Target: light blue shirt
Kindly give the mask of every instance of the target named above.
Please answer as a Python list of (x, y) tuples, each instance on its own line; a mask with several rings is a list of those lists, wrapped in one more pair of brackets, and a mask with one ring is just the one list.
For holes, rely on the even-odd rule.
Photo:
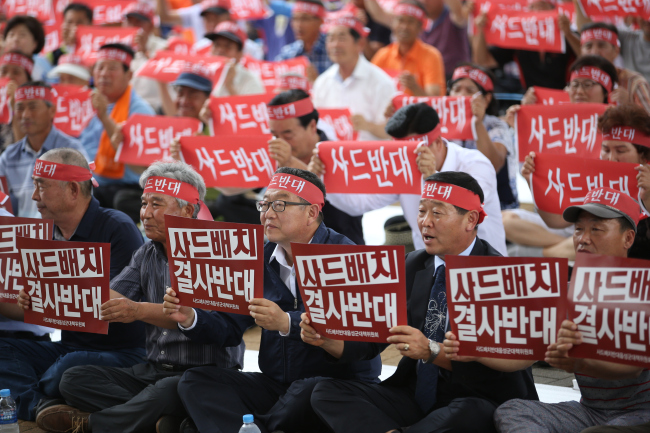
[[(101, 137), (104, 130), (103, 125), (97, 116), (94, 116), (81, 134), (79, 138), (84, 148), (92, 161), (96, 157)], [(136, 114), (154, 115), (156, 114), (152, 107), (142, 98), (136, 94), (135, 89), (132, 89), (129, 110), (129, 116)], [(110, 184), (138, 184), (140, 177), (126, 166), (123, 179), (111, 179), (96, 175), (95, 177), (100, 186)], [(108, 105), (107, 112), (110, 115), (115, 104), (113, 103)]]
[(57, 148), (72, 148), (81, 152), (85, 158), (89, 158), (79, 140), (64, 133), (53, 126), (41, 148), (37, 153), (28, 142), (26, 137), (8, 147), (0, 157), (0, 176), (6, 176), (10, 196), (15, 215), (20, 217), (41, 218), (40, 214), (37, 209), (36, 204), (31, 198), (34, 190), (32, 176), (35, 160), (48, 151)]

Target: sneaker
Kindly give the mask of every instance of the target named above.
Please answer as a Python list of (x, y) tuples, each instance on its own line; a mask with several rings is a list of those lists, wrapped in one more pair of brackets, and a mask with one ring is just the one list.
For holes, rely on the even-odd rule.
[(161, 417), (156, 424), (156, 433), (179, 433), (181, 424), (184, 418), (166, 415)]
[(89, 413), (81, 411), (73, 407), (66, 405), (54, 405), (40, 411), (36, 419), (37, 426), (43, 430), (54, 433), (86, 433), (90, 432), (89, 423)]

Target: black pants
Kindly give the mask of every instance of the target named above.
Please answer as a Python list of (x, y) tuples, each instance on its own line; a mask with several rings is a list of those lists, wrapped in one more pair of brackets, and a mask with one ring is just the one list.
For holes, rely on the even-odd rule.
[(582, 431), (581, 433), (650, 433), (650, 423), (640, 425), (636, 426), (601, 426), (591, 427), (587, 429)]
[(407, 386), (399, 387), (365, 383), (360, 381), (326, 380), (317, 384), (312, 394), (311, 403), (315, 411), (330, 429), (338, 433), (352, 432), (383, 433), (395, 429), (401, 429), (410, 433), (496, 433), (492, 418), (497, 405), (486, 400), (473, 397), (453, 399), (449, 405), (436, 408), (428, 414), (424, 414), (415, 400), (413, 390)]
[(50, 335), (49, 333), (43, 334), (45, 335), (38, 336), (33, 333), (29, 331), (6, 331), (0, 330), (0, 338), (12, 338), (28, 340), (39, 341), (51, 341)]
[[(177, 386), (183, 371), (168, 371), (160, 369), (149, 362), (128, 368), (120, 368), (89, 366), (74, 367), (66, 371), (60, 383), (60, 390), (68, 404), (84, 411), (91, 412), (90, 425), (94, 433), (137, 432), (155, 432), (155, 424), (162, 415), (171, 415), (181, 417), (187, 416), (177, 392)], [(207, 394), (204, 398), (210, 398)]]
[(263, 433), (281, 430), (286, 433), (316, 433), (328, 431), (311, 409), (310, 396), (314, 387), (323, 378), (312, 378), (296, 381), (290, 385), (282, 384), (261, 373), (248, 373), (216, 367), (199, 367), (186, 371), (178, 386), (178, 392), (188, 413), (201, 433), (224, 433), (237, 432), (242, 424), (242, 416), (246, 414), (254, 414), (255, 422)]

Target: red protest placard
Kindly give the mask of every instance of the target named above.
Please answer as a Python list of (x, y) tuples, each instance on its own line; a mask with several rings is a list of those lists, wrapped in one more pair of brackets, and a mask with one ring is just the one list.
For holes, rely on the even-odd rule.
[(192, 45), (190, 42), (180, 37), (171, 37), (167, 39), (167, 50), (172, 52), (176, 54), (181, 54), (186, 55), (190, 54)]
[(573, 357), (595, 359), (612, 362), (642, 366), (646, 368), (650, 365), (650, 340), (647, 333), (650, 328), (650, 261), (637, 259), (579, 253), (576, 257), (568, 300), (568, 316), (577, 326), (582, 335), (582, 344), (574, 346), (568, 354)]
[(473, 138), (471, 118), (472, 120), (471, 99), (468, 97), (422, 97), (408, 96), (403, 94), (399, 94), (394, 97), (392, 102), (395, 109), (397, 110), (407, 105), (422, 103), (426, 103), (432, 106), (436, 111), (440, 119), (442, 135), (447, 139), (458, 140), (472, 140)]
[(31, 299), (31, 308), (25, 312), (24, 322), (64, 330), (104, 334), (108, 334), (108, 323), (100, 320), (100, 306), (110, 299), (110, 243), (71, 242), (31, 239), (17, 236), (16, 245), (20, 255), (23, 274), (20, 278), (21, 283)]
[(394, 69), (390, 69), (382, 68), (383, 71), (392, 78), (393, 82), (395, 85), (398, 92), (405, 92), (407, 89), (401, 84), (400, 80), (400, 76), (401, 76), (403, 71), (398, 70)]
[(57, 109), (54, 121), (54, 125), (63, 132), (74, 137), (78, 137), (85, 128), (90, 120), (94, 117), (96, 113), (92, 105), (91, 98), (91, 90), (85, 87), (70, 85), (55, 85), (53, 86), (57, 93)]
[(123, 163), (141, 166), (148, 166), (157, 160), (170, 158), (169, 151), (171, 142), (177, 138), (193, 135), (201, 130), (202, 124), (198, 119), (182, 117), (158, 116), (150, 116), (137, 114), (130, 117), (122, 128), (124, 139), (116, 153), (116, 160)]
[(350, 117), (351, 114), (348, 108), (340, 109), (321, 109), (323, 108), (317, 110), (319, 114), (319, 119), (328, 124), (333, 128), (336, 134), (336, 139), (340, 141), (353, 141), (357, 140), (358, 132), (354, 130)]
[(579, 4), (582, 10), (583, 14), (594, 19), (600, 16), (606, 15), (612, 17), (617, 17), (624, 18), (628, 16), (637, 16), (641, 17), (645, 20), (650, 20), (650, 3), (646, 0), (630, 0), (626, 1), (610, 0), (580, 0)]
[(551, 258), (523, 258), (464, 256), (446, 256), (447, 300), (450, 327), (461, 343), (458, 355), (498, 358), (542, 360), (549, 344), (555, 342), (559, 328), (566, 315), (566, 304), (568, 273), (568, 260)]
[(591, 159), (599, 159), (603, 135), (597, 129), (598, 119), (604, 112), (608, 106), (604, 104), (582, 104), (564, 104), (551, 106), (541, 105), (523, 105), (516, 114), (515, 127), (515, 138), (519, 151), (520, 162), (524, 161), (526, 156), (532, 151), (537, 154), (568, 155)]
[(421, 194), (421, 174), (418, 169), (415, 161), (417, 156), (414, 152), (419, 143), (414, 141), (338, 141), (336, 142), (322, 142), (318, 144), (319, 156), (325, 166), (324, 181), (330, 193), (392, 194)]
[(7, 94), (7, 87), (10, 80), (9, 78), (0, 78), (0, 124), (7, 124), (11, 122), (12, 116), (11, 109), (9, 103), (9, 98)]
[(7, 20), (8, 20), (17, 15), (28, 15), (36, 18), (43, 23), (54, 19), (52, 0), (6, 0), (2, 2), (2, 8)]
[(217, 136), (224, 135), (232, 135), (241, 134), (270, 136), (270, 131), (266, 103), (269, 98), (265, 93), (258, 95), (233, 96), (223, 97), (210, 97), (210, 106), (212, 113), (212, 118), (210, 124), (211, 135)]
[(249, 56), (245, 56), (242, 60), (242, 65), (260, 78), (266, 89), (267, 93), (272, 93), (278, 86), (280, 76), (288, 72), (296, 72), (303, 76), (307, 77), (307, 68), (310, 63), (306, 56), (301, 56), (287, 60), (277, 61), (264, 61), (255, 59)]
[(385, 343), (392, 326), (407, 325), (405, 279), (404, 246), (371, 246), (304, 244), (291, 243), (295, 267), (301, 298), (313, 326), (321, 335), (338, 340), (380, 342)]
[(6, 176), (0, 176), (0, 192), (5, 196), (0, 202), (0, 208), (4, 209), (9, 213), (13, 214), (13, 208), (11, 200), (9, 194), (9, 190), (7, 181)]
[(182, 159), (201, 174), (207, 186), (212, 187), (258, 188), (267, 186), (276, 169), (276, 162), (269, 157), (267, 139), (259, 136), (221, 136), (217, 139), (207, 136), (180, 137)]
[(231, 0), (231, 4), (230, 13), (232, 18), (236, 20), (242, 19), (243, 20), (254, 20), (266, 18), (270, 13), (268, 8), (267, 8), (262, 0)]
[(127, 7), (131, 4), (137, 2), (137, 0), (83, 0), (80, 2), (89, 6), (93, 11), (93, 25), (97, 26), (107, 24), (122, 23), (124, 20), (123, 15)]
[(636, 199), (638, 195), (638, 188), (636, 178), (637, 172), (635, 168), (638, 164), (572, 157), (566, 156), (559, 158), (553, 155), (542, 154), (535, 157), (535, 171), (532, 176), (532, 192), (536, 207), (544, 211), (557, 214), (561, 214), (569, 206), (582, 203), (586, 195), (590, 190), (603, 187), (608, 187), (627, 194)]
[(561, 53), (565, 52), (565, 39), (558, 25), (558, 11), (515, 11), (496, 8), (490, 8), (487, 13), (487, 21), (485, 29), (485, 41), (490, 45), (506, 48)]
[(263, 227), (259, 225), (206, 221), (165, 215), (165, 223), (167, 230), (167, 253), (172, 287), (176, 292), (181, 305), (245, 315), (249, 315), (248, 304), (251, 298), (263, 298), (264, 272), (264, 255), (263, 248), (264, 240)]
[(564, 103), (570, 103), (570, 99), (568, 94), (565, 90), (561, 90), (542, 87), (537, 86), (533, 86), (535, 96), (537, 97), (536, 105), (558, 105)]
[(61, 27), (59, 23), (57, 23), (50, 25), (44, 25), (45, 37), (45, 44), (42, 52), (47, 53), (51, 52), (57, 49), (61, 44), (62, 38)]
[(97, 57), (97, 52), (102, 45), (112, 43), (120, 43), (133, 47), (135, 35), (137, 34), (138, 28), (132, 27), (111, 27), (89, 26), (78, 26), (76, 32), (77, 44), (75, 54), (82, 58), (87, 59), (89, 64), (93, 64)]
[(20, 255), (16, 246), (16, 237), (21, 237), (39, 239), (51, 239), (53, 234), (53, 220), (15, 217), (0, 216), (0, 302), (11, 303), (16, 303), (18, 294), (23, 287), (20, 280), (22, 275)]
[(158, 81), (169, 83), (174, 81), (184, 69), (186, 63), (189, 62), (202, 69), (201, 72), (210, 77), (215, 85), (221, 82), (224, 70), (229, 59), (224, 57), (216, 56), (201, 56), (198, 59), (196, 55), (184, 54), (179, 54), (169, 50), (159, 51), (136, 71), (134, 75), (146, 77), (154, 79)]

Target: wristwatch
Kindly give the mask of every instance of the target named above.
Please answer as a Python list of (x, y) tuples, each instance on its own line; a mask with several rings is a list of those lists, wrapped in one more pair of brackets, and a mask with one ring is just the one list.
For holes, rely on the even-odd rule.
[(438, 355), (440, 351), (440, 347), (439, 343), (429, 339), (429, 348), (431, 353), (430, 357), (424, 362), (431, 364), (433, 363), (435, 359)]

